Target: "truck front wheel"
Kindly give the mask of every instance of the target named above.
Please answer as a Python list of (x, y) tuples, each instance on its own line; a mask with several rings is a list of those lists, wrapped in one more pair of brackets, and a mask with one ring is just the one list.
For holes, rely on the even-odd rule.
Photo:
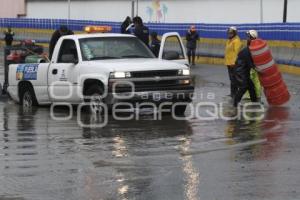
[(103, 114), (103, 109), (104, 111), (103, 104), (103, 100), (101, 96), (103, 93), (103, 89), (98, 85), (94, 85), (90, 87), (86, 92), (85, 102), (87, 103), (87, 111), (92, 114)]
[(20, 94), (20, 103), (23, 107), (24, 108), (32, 108), (33, 106), (37, 106), (38, 104), (33, 88), (30, 86), (27, 85), (20, 88), (21, 93)]

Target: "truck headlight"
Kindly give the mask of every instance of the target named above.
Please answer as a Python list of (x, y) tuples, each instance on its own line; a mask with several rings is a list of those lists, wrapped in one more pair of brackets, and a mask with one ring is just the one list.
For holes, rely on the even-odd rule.
[(110, 78), (116, 79), (123, 78), (130, 78), (131, 77), (131, 73), (129, 72), (111, 72), (110, 74)]
[(178, 71), (178, 75), (187, 76), (191, 75), (190, 74), (190, 69), (182, 69)]

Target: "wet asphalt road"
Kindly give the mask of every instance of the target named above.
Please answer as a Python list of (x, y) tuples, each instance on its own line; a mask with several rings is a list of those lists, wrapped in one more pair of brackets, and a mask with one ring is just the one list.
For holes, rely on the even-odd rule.
[[(53, 200), (68, 199), (73, 200), (126, 199), (193, 200), (197, 199), (208, 200), (233, 200), (248, 199), (293, 200), (300, 199), (300, 131), (300, 82), (299, 77), (285, 74), (285, 79), (293, 96), (289, 104), (280, 108), (266, 108), (264, 120), (221, 120), (206, 121), (195, 118), (182, 121), (177, 121), (168, 116), (164, 116), (162, 121), (153, 121), (149, 115), (141, 116), (141, 120), (137, 121), (133, 120), (124, 122), (117, 121), (110, 118), (107, 127), (100, 129), (80, 128), (75, 115), (70, 121), (57, 121), (51, 118), (48, 107), (39, 108), (30, 112), (25, 112), (17, 105), (2, 98), (0, 102), (0, 200), (7, 200)], [(229, 90), (229, 86), (225, 68), (212, 66), (199, 66), (192, 71), (196, 77), (196, 91), (198, 97), (193, 104), (207, 100), (207, 96), (211, 93), (215, 94), (214, 99), (209, 101), (219, 103), (228, 101), (225, 97)], [(59, 114), (64, 115), (63, 109)]]

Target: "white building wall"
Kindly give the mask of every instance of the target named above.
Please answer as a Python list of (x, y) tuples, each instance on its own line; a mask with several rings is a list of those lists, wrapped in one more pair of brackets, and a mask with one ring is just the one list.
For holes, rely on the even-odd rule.
[(0, 17), (3, 18), (15, 18), (19, 16), (23, 16), (26, 14), (25, 7), (25, 0), (0, 0)]
[[(260, 0), (166, 0), (156, 1), (161, 4), (156, 4), (151, 0), (139, 0), (138, 13), (145, 21), (160, 22), (187, 23), (259, 23), (261, 18), (260, 5)], [(127, 16), (131, 16), (131, 1), (123, 0), (107, 0), (93, 1), (85, 0), (83, 1), (73, 1), (71, 5), (71, 19), (93, 20), (106, 21), (121, 21)], [(49, 1), (41, 2), (33, 1), (35, 2), (28, 1), (27, 6), (27, 17), (32, 18), (68, 18), (68, 11), (67, 0), (65, 2)], [(283, 8), (284, 0), (263, 0), (263, 22), (282, 22)], [(300, 7), (300, 0), (289, 0), (288, 22), (300, 22), (300, 12), (298, 11)]]
[[(85, 0), (79, 1), (71, 2), (71, 19), (85, 20), (110, 21), (120, 21), (127, 16), (131, 16), (131, 3), (128, 1), (94, 1)], [(63, 2), (52, 1), (38, 2), (36, 1), (27, 3), (27, 18), (34, 18), (67, 19), (68, 17), (68, 6), (67, 1)]]

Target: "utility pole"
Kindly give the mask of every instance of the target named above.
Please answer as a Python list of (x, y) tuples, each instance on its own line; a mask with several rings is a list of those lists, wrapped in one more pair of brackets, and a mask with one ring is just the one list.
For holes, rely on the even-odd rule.
[(135, 1), (133, 0), (131, 3), (131, 14), (132, 20), (135, 16)]
[(263, 8), (263, 0), (260, 0), (260, 23), (263, 23), (263, 13), (264, 15)]
[(71, 0), (68, 0), (68, 24), (69, 22), (69, 21), (71, 17)]
[(136, 16), (140, 15), (139, 14), (139, 0), (136, 0), (137, 5), (136, 8), (137, 6), (136, 12)]
[(288, 4), (288, 0), (284, 0), (284, 5), (283, 18), (283, 23), (286, 23), (287, 21), (287, 14)]

